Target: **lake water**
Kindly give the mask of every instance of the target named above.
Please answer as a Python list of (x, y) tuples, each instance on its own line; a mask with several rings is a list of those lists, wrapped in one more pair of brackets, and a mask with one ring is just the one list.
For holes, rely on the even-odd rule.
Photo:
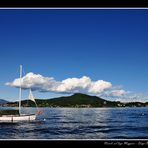
[[(33, 122), (29, 122), (5, 124), (0, 123), (0, 139), (148, 139), (148, 108), (143, 108), (40, 108), (43, 112), (43, 114), (37, 117), (37, 120)], [(32, 107), (31, 110), (35, 110)]]

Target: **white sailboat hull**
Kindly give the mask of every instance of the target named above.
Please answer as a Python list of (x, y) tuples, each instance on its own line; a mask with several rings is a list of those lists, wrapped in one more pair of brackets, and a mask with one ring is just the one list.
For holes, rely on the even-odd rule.
[(28, 121), (32, 121), (36, 119), (36, 114), (32, 114), (30, 115), (4, 115), (0, 117), (0, 123), (5, 122), (6, 123), (15, 122)]

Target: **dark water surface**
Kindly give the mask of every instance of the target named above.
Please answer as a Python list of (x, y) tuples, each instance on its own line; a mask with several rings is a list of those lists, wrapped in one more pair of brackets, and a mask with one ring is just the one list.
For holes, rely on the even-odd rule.
[[(139, 108), (40, 108), (43, 112), (43, 114), (37, 117), (37, 120), (33, 122), (11, 123), (12, 124), (0, 124), (0, 139), (148, 139), (148, 108), (144, 108)], [(34, 108), (31, 109), (34, 110)]]

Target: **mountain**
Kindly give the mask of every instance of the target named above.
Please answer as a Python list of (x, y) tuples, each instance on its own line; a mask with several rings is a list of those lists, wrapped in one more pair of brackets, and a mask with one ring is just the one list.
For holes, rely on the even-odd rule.
[(0, 104), (4, 104), (9, 102), (3, 99), (0, 99)]
[[(62, 97), (50, 99), (46, 100), (46, 102), (43, 102), (44, 104), (42, 105), (46, 106), (50, 106), (57, 107), (55, 106), (64, 107), (99, 107), (104, 106), (107, 102), (107, 105), (111, 105), (112, 103), (113, 102), (107, 101), (99, 97), (86, 95), (86, 94), (77, 93), (71, 96)], [(42, 102), (42, 100), (37, 100), (37, 104), (42, 104)]]
[[(96, 96), (92, 96), (84, 94), (78, 93), (77, 93), (70, 96), (61, 97), (49, 99), (35, 99), (39, 107), (143, 107), (148, 106), (148, 103), (136, 102), (132, 102), (124, 103), (117, 101), (109, 101)], [(35, 106), (34, 102), (33, 102), (29, 100), (23, 100), (21, 103), (22, 106), (29, 106), (33, 107)], [(18, 106), (18, 102), (9, 102), (5, 105), (8, 106)]]
[(47, 102), (53, 105), (51, 106), (55, 106), (70, 107), (97, 107), (110, 106), (114, 106), (114, 103), (110, 101), (105, 100), (99, 97), (86, 95), (86, 94), (77, 93), (71, 96), (65, 97), (61, 97), (48, 100), (50, 102)]

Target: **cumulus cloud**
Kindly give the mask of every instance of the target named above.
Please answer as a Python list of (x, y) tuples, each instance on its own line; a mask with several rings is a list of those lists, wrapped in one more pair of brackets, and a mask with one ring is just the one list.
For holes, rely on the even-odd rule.
[[(43, 77), (43, 76), (39, 74), (35, 74), (31, 72), (29, 73), (27, 73), (23, 78), (22, 76), (21, 85), (22, 89), (25, 89), (32, 88), (33, 90), (37, 90), (42, 91), (47, 89), (48, 87), (48, 89), (53, 86), (55, 86), (57, 82), (53, 79), (55, 78), (49, 77)], [(20, 87), (20, 78), (19, 78), (15, 79), (15, 80), (11, 82), (7, 82), (6, 85), (14, 87)]]
[[(21, 85), (22, 89), (27, 89), (32, 88), (33, 90), (37, 90), (41, 92), (49, 92), (68, 93), (82, 93), (93, 94), (97, 94), (101, 93), (106, 90), (110, 89), (112, 86), (113, 85), (109, 82), (102, 80), (92, 81), (89, 77), (85, 76), (84, 76), (80, 78), (68, 78), (64, 80), (60, 81), (56, 81), (53, 77), (43, 77), (43, 76), (39, 74), (35, 74), (31, 72), (29, 73), (28, 73), (23, 77), (22, 78)], [(6, 85), (14, 87), (20, 87), (20, 79), (18, 78), (11, 82), (7, 82)]]
[(117, 97), (117, 96), (120, 97), (126, 95), (128, 93), (124, 90), (123, 89), (119, 90), (113, 90), (110, 92), (110, 96)]

